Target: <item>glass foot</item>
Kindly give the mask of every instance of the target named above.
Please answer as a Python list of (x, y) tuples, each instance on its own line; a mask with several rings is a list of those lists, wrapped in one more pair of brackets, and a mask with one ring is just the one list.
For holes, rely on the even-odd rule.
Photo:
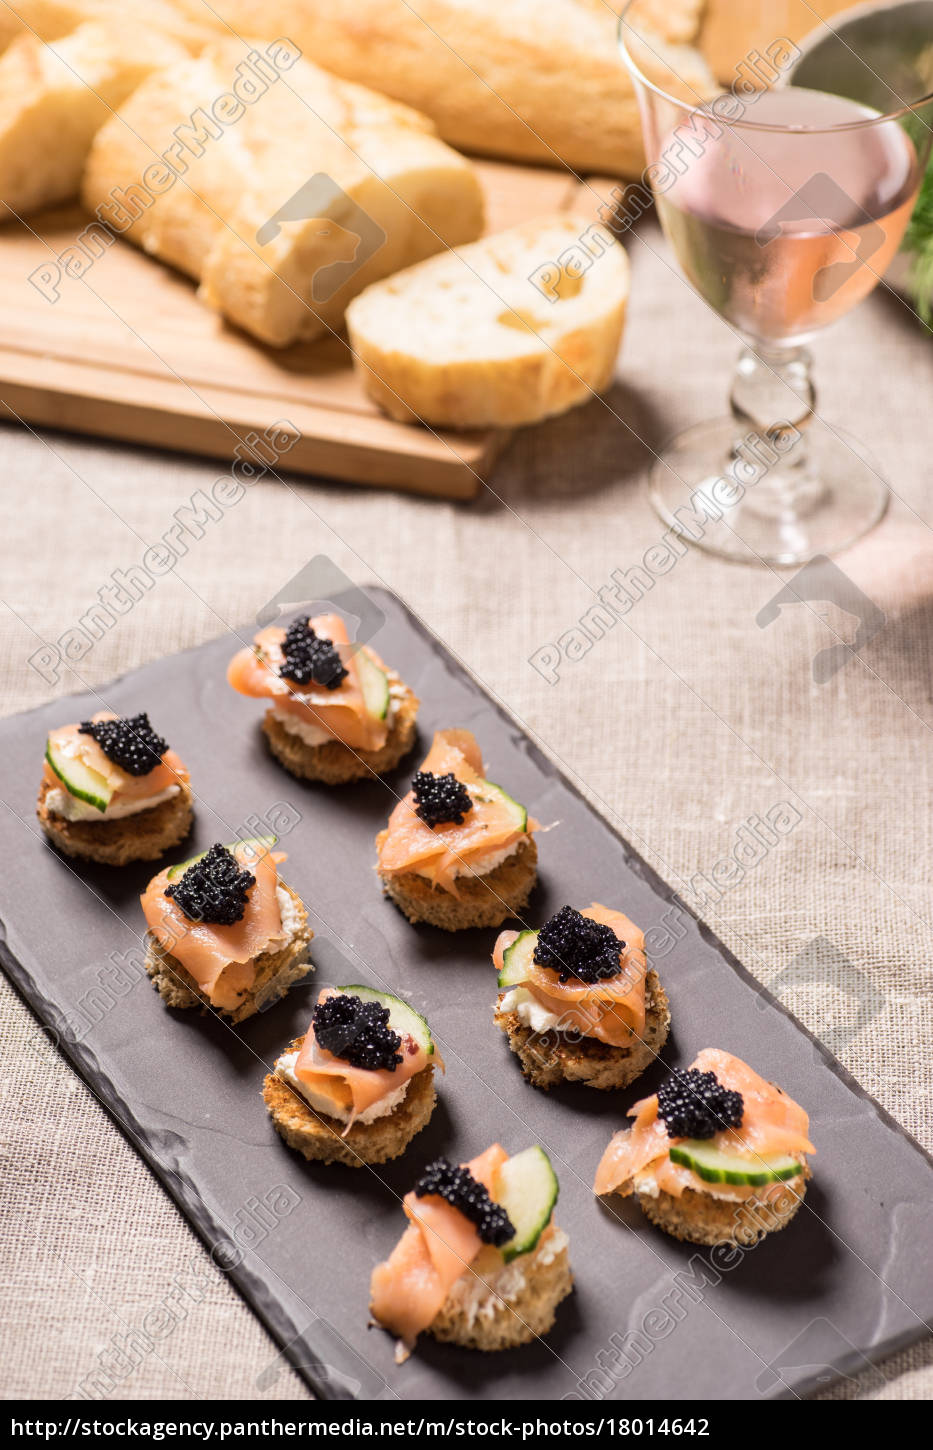
[(651, 501), (665, 523), (698, 548), (741, 562), (783, 565), (802, 564), (815, 555), (838, 553), (873, 528), (885, 512), (890, 494), (879, 470), (862, 446), (843, 430), (831, 430), (814, 418), (806, 428), (806, 455), (802, 464), (783, 451), (782, 439), (773, 442), (751, 430), (743, 435), (734, 416), (693, 427), (661, 448), (648, 483)]

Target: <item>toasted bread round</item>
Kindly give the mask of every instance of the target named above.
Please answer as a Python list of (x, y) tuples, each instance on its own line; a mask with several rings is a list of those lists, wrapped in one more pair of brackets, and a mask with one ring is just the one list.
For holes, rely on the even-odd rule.
[[(414, 873), (381, 876), (384, 892), (412, 923), (425, 922), (447, 931), (498, 926), (525, 907), (537, 879), (537, 847), (532, 837), (520, 841), (516, 853), (483, 877), (467, 875), (457, 878), (458, 897), (431, 884), (428, 880)], [(385, 837), (382, 831), (377, 837), (377, 848)]]
[(648, 1219), (675, 1238), (703, 1245), (733, 1243), (743, 1247), (752, 1247), (768, 1234), (784, 1228), (795, 1215), (806, 1193), (806, 1181), (811, 1175), (805, 1158), (801, 1158), (802, 1174), (780, 1185), (781, 1191), (772, 1202), (765, 1202), (754, 1197), (739, 1201), (717, 1198), (707, 1192), (686, 1188), (679, 1198), (662, 1191), (656, 1197), (645, 1193), (637, 1194), (639, 1205)]
[(136, 861), (155, 860), (183, 840), (190, 830), (193, 817), (193, 799), (190, 786), (184, 781), (177, 795), (147, 810), (117, 820), (96, 822), (71, 821), (47, 809), (46, 798), (55, 787), (43, 776), (37, 803), (37, 815), (43, 831), (60, 851), (69, 856), (103, 864), (120, 866)]
[[(313, 747), (286, 729), (270, 707), (261, 724), (271, 752), (287, 770), (298, 778), (333, 785), (342, 784), (382, 774), (394, 768), (414, 745), (419, 699), (406, 686), (406, 692), (399, 702), (385, 745), (379, 750), (353, 750), (336, 740)], [(390, 685), (400, 683), (397, 676), (389, 672)]]
[(175, 956), (166, 951), (151, 932), (146, 933), (146, 971), (160, 995), (169, 1007), (184, 1009), (198, 1007), (219, 1011), (233, 1023), (239, 1023), (284, 995), (292, 984), (304, 977), (314, 966), (307, 960), (307, 947), (314, 933), (309, 929), (306, 909), (297, 894), (284, 883), (280, 882), (294, 902), (300, 916), (300, 925), (286, 944), (277, 950), (262, 952), (254, 961), (255, 973), (252, 985), (243, 995), (240, 1004), (232, 1010), (214, 1008), (193, 977)]
[(589, 1087), (604, 1090), (625, 1088), (651, 1065), (667, 1040), (671, 1021), (668, 1000), (655, 971), (650, 968), (646, 974), (645, 1027), (640, 1038), (634, 1037), (630, 1046), (612, 1046), (591, 1037), (575, 1036), (553, 1030), (539, 1033), (522, 1023), (516, 1013), (495, 1013), (496, 1025), (507, 1035), (510, 1048), (519, 1059), (524, 1076), (534, 1085), (545, 1090), (561, 1082), (580, 1082)]
[(524, 1281), (517, 1293), (509, 1292), (502, 1278), (488, 1280), (497, 1292), (490, 1296), (487, 1312), (471, 1316), (465, 1312), (456, 1286), (429, 1327), (429, 1332), (438, 1340), (481, 1351), (492, 1352), (519, 1346), (547, 1334), (553, 1326), (558, 1305), (572, 1290), (573, 1280), (566, 1243), (552, 1258), (545, 1252), (547, 1240), (543, 1238), (523, 1267)]
[[(386, 1162), (400, 1156), (417, 1133), (428, 1124), (436, 1102), (433, 1064), (429, 1064), (409, 1080), (408, 1090), (403, 1100), (391, 1113), (368, 1124), (357, 1122), (345, 1132), (345, 1125), (333, 1117), (316, 1111), (287, 1083), (272, 1073), (266, 1076), (263, 1087), (263, 1098), (277, 1131), (288, 1144), (308, 1160), (343, 1164), (353, 1167)], [(302, 1035), (290, 1044), (289, 1051), (300, 1050), (305, 1039)]]

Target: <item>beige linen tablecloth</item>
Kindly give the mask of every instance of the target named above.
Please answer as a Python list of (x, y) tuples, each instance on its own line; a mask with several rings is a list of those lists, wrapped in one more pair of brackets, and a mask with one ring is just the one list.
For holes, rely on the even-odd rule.
[[(477, 503), (465, 506), (298, 480), (259, 482), (78, 666), (92, 686), (134, 665), (217, 635), (246, 619), (313, 554), (326, 553), (356, 582), (378, 579), (395, 589), (541, 741), (667, 879), (692, 895), (723, 940), (815, 1031), (824, 1033), (848, 1069), (926, 1148), (933, 1148), (931, 958), (931, 637), (933, 582), (930, 401), (933, 396), (933, 342), (896, 298), (878, 294), (816, 346), (821, 413), (855, 430), (883, 464), (896, 495), (884, 524), (841, 562), (885, 615), (884, 628), (824, 684), (813, 679), (813, 657), (853, 627), (839, 611), (795, 605), (764, 629), (755, 617), (781, 586), (775, 572), (730, 565), (690, 551), (594, 646), (550, 684), (528, 659), (574, 626), (615, 570), (635, 567), (663, 531), (642, 492), (649, 449), (672, 431), (721, 411), (737, 343), (673, 271), (658, 235), (649, 227), (631, 242), (634, 297), (616, 385), (608, 400), (516, 437)], [(53, 1050), (8, 984), (0, 982), (3, 1052), (3, 1393), (57, 1397), (92, 1384), (100, 1354), (123, 1342), (181, 1278), (196, 1288), (183, 1323), (112, 1385), (113, 1396), (304, 1395), (300, 1381), (286, 1369), (265, 1392), (254, 1381), (276, 1350), (98, 1103)], [(211, 463), (8, 428), (0, 433), (4, 503), (0, 629), (3, 712), (23, 710), (55, 692), (23, 663), (40, 638), (55, 639), (87, 608), (114, 568), (129, 568), (193, 492), (223, 471)], [(933, 1352), (927, 1341), (838, 1393), (921, 1398), (933, 1397)], [(750, 817), (785, 822), (771, 850), (748, 847)], [(64, 674), (58, 690), (75, 690), (81, 682)]]

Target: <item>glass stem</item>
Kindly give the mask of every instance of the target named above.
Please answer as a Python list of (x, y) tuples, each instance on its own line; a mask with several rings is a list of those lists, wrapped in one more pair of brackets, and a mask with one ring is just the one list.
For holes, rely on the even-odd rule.
[(736, 427), (732, 468), (747, 486), (746, 507), (763, 516), (789, 522), (808, 513), (823, 496), (823, 491), (810, 466), (807, 430), (813, 414), (816, 396), (811, 374), (811, 356), (805, 348), (761, 349), (747, 348), (739, 355), (729, 400)]

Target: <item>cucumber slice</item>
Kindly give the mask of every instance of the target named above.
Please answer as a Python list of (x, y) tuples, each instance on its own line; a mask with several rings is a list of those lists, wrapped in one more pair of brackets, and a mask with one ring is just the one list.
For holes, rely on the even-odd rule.
[(393, 995), (375, 990), (365, 986), (355, 984), (336, 988), (339, 993), (353, 995), (365, 1002), (376, 1002), (389, 1009), (389, 1026), (402, 1037), (410, 1035), (429, 1057), (435, 1052), (432, 1035), (425, 1018), (406, 1003)]
[(367, 712), (372, 718), (383, 720), (387, 717), (390, 700), (390, 692), (388, 678), (386, 672), (379, 668), (362, 648), (357, 652), (356, 659), (361, 687)]
[(534, 1249), (550, 1220), (559, 1192), (558, 1181), (547, 1155), (540, 1146), (535, 1145), (507, 1160), (499, 1171), (494, 1197), (505, 1209), (516, 1231), (514, 1237), (500, 1249), (506, 1262)]
[(527, 809), (516, 801), (501, 788), (488, 780), (484, 780), (480, 786), (476, 787), (475, 793), (478, 800), (493, 800), (505, 807), (516, 829), (524, 832), (527, 828)]
[(63, 751), (48, 738), (46, 750), (46, 758), (52, 770), (72, 796), (85, 802), (103, 813), (109, 804), (114, 792), (102, 775), (88, 767), (78, 758), (64, 755)]
[(787, 1155), (779, 1155), (752, 1160), (722, 1151), (706, 1141), (688, 1139), (670, 1147), (669, 1154), (671, 1161), (692, 1170), (706, 1182), (759, 1186), (792, 1178), (803, 1172), (799, 1161)]
[[(233, 853), (245, 847), (252, 848), (256, 855), (262, 855), (276, 844), (277, 836), (272, 835), (245, 839), (227, 844), (226, 849)], [(177, 879), (205, 855), (207, 851), (202, 851), (196, 855), (174, 866), (169, 869), (167, 879), (171, 881)]]
[(529, 970), (533, 963), (533, 957), (538, 933), (530, 930), (523, 930), (503, 954), (503, 967), (498, 976), (497, 984), (499, 988), (508, 988), (518, 986), (528, 979)]

